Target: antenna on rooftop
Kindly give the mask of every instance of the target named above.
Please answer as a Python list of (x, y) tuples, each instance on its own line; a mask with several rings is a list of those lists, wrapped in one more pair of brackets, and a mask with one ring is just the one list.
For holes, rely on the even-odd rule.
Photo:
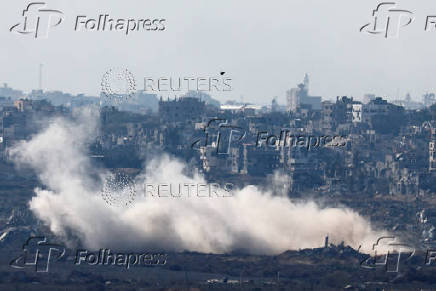
[(42, 90), (42, 72), (43, 64), (39, 64), (39, 85), (38, 83), (39, 87), (38, 85), (39, 90), (43, 91)]

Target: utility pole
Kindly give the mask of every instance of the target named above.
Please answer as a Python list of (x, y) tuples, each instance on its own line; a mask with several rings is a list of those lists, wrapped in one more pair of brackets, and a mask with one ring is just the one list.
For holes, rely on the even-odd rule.
[(242, 290), (242, 271), (240, 271), (240, 278), (239, 282), (240, 280), (240, 286)]
[(43, 64), (39, 64), (39, 85), (38, 83), (39, 87), (39, 90), (43, 91), (42, 90), (42, 72)]

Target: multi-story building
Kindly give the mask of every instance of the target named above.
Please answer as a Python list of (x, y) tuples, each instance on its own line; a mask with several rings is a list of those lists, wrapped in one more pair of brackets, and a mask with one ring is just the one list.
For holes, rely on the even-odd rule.
[(322, 101), (322, 119), (323, 125), (322, 127), (326, 129), (331, 129), (333, 126), (333, 117), (334, 105), (332, 102), (328, 101), (324, 101), (323, 103)]
[(178, 99), (163, 101), (161, 97), (159, 104), (159, 115), (162, 120), (166, 122), (190, 122), (201, 121), (201, 116), (204, 114), (206, 106), (205, 107), (205, 102), (193, 97), (183, 97)]
[(10, 98), (14, 100), (20, 98), (24, 97), (24, 95), (22, 91), (11, 89), (13, 88), (8, 87), (7, 83), (4, 83), (2, 88), (1, 86), (0, 89), (0, 96), (3, 97)]
[(433, 93), (427, 93), (423, 96), (423, 100), (424, 106), (426, 106), (427, 107), (432, 105), (436, 103), (436, 95)]
[(322, 110), (321, 101), (321, 97), (315, 96), (309, 96), (309, 78), (306, 73), (303, 83), (299, 84), (297, 88), (292, 88), (286, 92), (287, 102), (287, 107), (288, 111), (294, 112), (298, 109), (303, 105), (309, 106), (313, 110)]

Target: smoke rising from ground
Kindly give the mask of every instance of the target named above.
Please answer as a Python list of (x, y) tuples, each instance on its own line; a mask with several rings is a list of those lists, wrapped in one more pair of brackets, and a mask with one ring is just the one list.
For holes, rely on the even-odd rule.
[[(374, 242), (383, 234), (373, 230), (369, 222), (351, 209), (321, 208), (314, 202), (294, 203), (284, 195), (274, 195), (269, 191), (261, 191), (258, 187), (252, 186), (234, 190), (234, 197), (189, 197), (173, 198), (141, 197), (142, 193), (138, 192), (138, 198), (127, 208), (110, 207), (102, 198), (100, 194), (102, 183), (110, 172), (93, 166), (87, 153), (87, 144), (92, 140), (98, 127), (97, 119), (89, 112), (84, 114), (76, 121), (68, 121), (64, 119), (56, 119), (43, 131), (31, 139), (16, 146), (11, 152), (12, 157), (18, 166), (25, 165), (34, 168), (45, 189), (35, 188), (35, 195), (29, 203), (29, 207), (37, 217), (50, 227), (51, 231), (71, 243), (78, 240), (87, 248), (113, 248), (137, 250), (152, 249), (162, 249), (178, 251), (188, 250), (209, 253), (224, 253), (240, 249), (257, 254), (275, 254), (292, 249), (319, 247), (324, 244), (324, 237), (328, 234), (331, 242), (338, 243), (342, 241), (355, 248), (362, 246), (361, 250), (369, 252)], [(205, 183), (204, 177), (196, 173), (191, 177), (184, 174), (186, 165), (179, 160), (163, 155), (148, 163), (145, 170), (135, 178), (136, 185), (167, 183)], [(284, 181), (279, 177), (275, 177), (272, 181)]]

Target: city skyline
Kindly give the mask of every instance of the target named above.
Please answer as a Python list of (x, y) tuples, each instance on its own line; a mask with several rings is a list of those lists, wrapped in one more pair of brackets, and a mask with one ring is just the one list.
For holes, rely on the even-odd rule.
[[(408, 90), (405, 94), (399, 95), (399, 91), (396, 96), (385, 96), (372, 92), (368, 92), (361, 96), (345, 95), (341, 95), (331, 96), (330, 98), (320, 95), (321, 101), (330, 101), (334, 102), (338, 97), (344, 97), (342, 96), (350, 97), (357, 101), (368, 102), (364, 99), (368, 96), (380, 97), (391, 102), (400, 101), (410, 101), (418, 103), (422, 103), (426, 95), (435, 93), (427, 91), (419, 96), (411, 96)], [(289, 101), (287, 95), (293, 90), (297, 88), (300, 84), (304, 84), (304, 79), (302, 82), (298, 82), (293, 86), (284, 91), (284, 98), (276, 98), (279, 96), (274, 96), (269, 99), (263, 100), (260, 102), (245, 100), (242, 95), (239, 99), (236, 96), (225, 99), (217, 98), (213, 93), (194, 90), (190, 92), (206, 93), (212, 98), (219, 101), (222, 105), (228, 102), (233, 102), (258, 105), (271, 105), (271, 100), (278, 100), (278, 104), (282, 106), (289, 106)], [(22, 92), (24, 98), (33, 95), (31, 94), (41, 90), (44, 93), (60, 93), (73, 96), (82, 96), (99, 98), (103, 92), (101, 89), (99, 93), (94, 95), (81, 92), (76, 93), (65, 91), (59, 89), (47, 90), (39, 85), (37, 89), (30, 89), (29, 91), (25, 91), (20, 88), (11, 87), (7, 82), (0, 83), (0, 91), (4, 88)], [(142, 93), (153, 94), (158, 98), (162, 97), (165, 99), (169, 98), (170, 93), (166, 95), (159, 91), (153, 92), (148, 92), (142, 88), (138, 88), (137, 93), (144, 92)], [(174, 94), (175, 98), (179, 98), (184, 97), (188, 90), (178, 95)], [(39, 75), (38, 78), (38, 83), (41, 84), (43, 76)], [(306, 86), (309, 93), (310, 93), (310, 86)], [(307, 72), (303, 78), (310, 76)], [(1, 97), (9, 97), (7, 96), (0, 96)]]
[[(38, 87), (39, 63), (44, 64), (42, 85), (47, 90), (59, 90), (75, 94), (98, 95), (102, 74), (112, 67), (126, 67), (140, 80), (148, 76), (178, 76), (182, 75), (213, 76), (224, 70), (234, 81), (234, 91), (230, 94), (214, 97), (222, 102), (233, 99), (256, 103), (267, 103), (276, 95), (280, 104), (285, 104), (286, 91), (299, 82), (307, 71), (311, 76), (311, 94), (332, 100), (337, 96), (352, 96), (359, 98), (369, 92), (392, 100), (410, 93), (413, 98), (418, 98), (427, 92), (435, 92), (436, 88), (431, 77), (436, 72), (431, 49), (436, 43), (432, 31), (424, 31), (426, 16), (436, 13), (436, 4), (429, 1), (414, 2), (410, 1), (399, 1), (397, 7), (413, 11), (414, 21), (411, 25), (402, 28), (397, 39), (389, 39), (358, 31), (363, 25), (371, 21), (373, 11), (380, 2), (370, 1), (324, 3), (320, 1), (276, 1), (272, 4), (250, 2), (254, 9), (246, 10), (248, 2), (233, 3), (229, 2), (204, 4), (198, 1), (187, 1), (180, 5), (163, 1), (146, 3), (132, 1), (129, 5), (108, 1), (102, 6), (96, 1), (90, 1), (84, 6), (65, 1), (47, 2), (47, 8), (62, 11), (64, 19), (62, 23), (51, 29), (47, 38), (36, 39), (29, 35), (21, 35), (9, 31), (12, 25), (20, 23), (23, 10), (29, 2), (23, 1), (7, 1), (5, 9), (10, 12), (0, 20), (0, 36), (4, 40), (0, 56), (3, 65), (0, 69), (0, 81), (12, 87), (28, 91)], [(128, 35), (115, 31), (99, 31), (73, 30), (77, 14), (96, 18), (106, 14), (113, 18), (165, 18), (165, 31), (137, 31)]]

